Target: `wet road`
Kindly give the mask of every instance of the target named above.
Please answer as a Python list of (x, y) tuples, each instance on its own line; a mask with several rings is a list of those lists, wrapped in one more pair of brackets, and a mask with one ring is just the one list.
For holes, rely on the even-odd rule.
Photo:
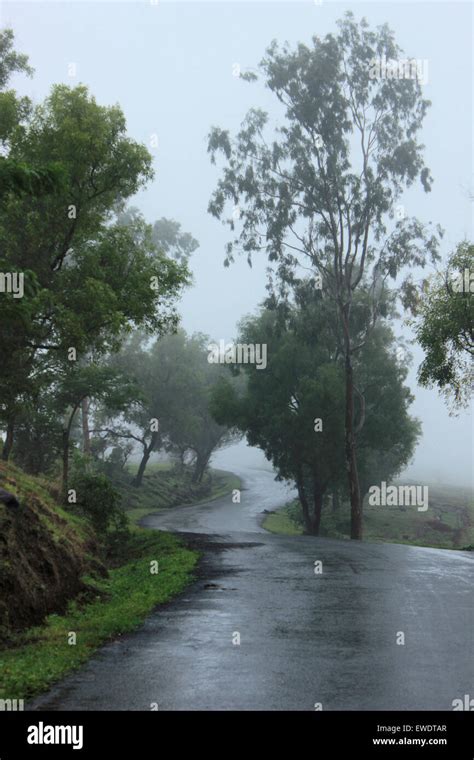
[(281, 537), (268, 534), (259, 526), (260, 513), (284, 503), (288, 494), (269, 471), (245, 468), (245, 481), (239, 505), (228, 497), (199, 506), (174, 509), (146, 518), (146, 526), (181, 531), (204, 553), (197, 580), (178, 598), (153, 613), (139, 630), (103, 647), (87, 665), (29, 705), (29, 709), (86, 710), (159, 710), (266, 709), (341, 710), (452, 710), (452, 700), (474, 694), (474, 644), (473, 557), (468, 553), (302, 537)]

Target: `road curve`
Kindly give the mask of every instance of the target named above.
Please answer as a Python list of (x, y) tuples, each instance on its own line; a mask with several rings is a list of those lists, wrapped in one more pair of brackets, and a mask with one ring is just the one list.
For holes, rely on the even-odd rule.
[(146, 526), (183, 532), (189, 542), (204, 552), (196, 581), (179, 597), (152, 613), (138, 630), (105, 646), (83, 667), (27, 706), (31, 710), (148, 710), (157, 705), (160, 710), (295, 710), (452, 710), (452, 701), (474, 693), (474, 639), (473, 558), (469, 553), (393, 545), (270, 535), (260, 527), (261, 512), (284, 503), (287, 493), (268, 470), (247, 468), (239, 473), (245, 479), (240, 504), (233, 503), (230, 496), (195, 507), (175, 508), (146, 518)]

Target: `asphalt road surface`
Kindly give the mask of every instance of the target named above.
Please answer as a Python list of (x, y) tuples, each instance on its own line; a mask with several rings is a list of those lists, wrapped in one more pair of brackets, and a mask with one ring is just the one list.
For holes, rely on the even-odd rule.
[(177, 508), (146, 518), (146, 526), (184, 532), (188, 540), (204, 552), (197, 579), (178, 598), (153, 612), (138, 630), (103, 647), (86, 665), (27, 706), (34, 710), (189, 710), (255, 709), (344, 710), (452, 710), (452, 700), (474, 695), (474, 640), (473, 557), (469, 553), (384, 544), (375, 544), (304, 537), (282, 537), (269, 534), (260, 527), (261, 512), (284, 504), (287, 495), (269, 471), (245, 468), (241, 504), (233, 504), (230, 496), (195, 507)]

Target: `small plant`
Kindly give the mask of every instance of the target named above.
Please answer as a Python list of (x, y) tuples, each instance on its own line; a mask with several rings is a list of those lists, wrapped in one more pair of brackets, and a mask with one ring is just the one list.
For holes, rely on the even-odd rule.
[(127, 519), (120, 506), (120, 495), (104, 474), (77, 470), (71, 481), (71, 488), (76, 492), (76, 501), (73, 509), (88, 518), (99, 536), (104, 536), (111, 530), (118, 532), (127, 532)]
[(298, 500), (293, 500), (295, 501), (289, 503), (286, 508), (287, 514), (292, 523), (298, 528), (304, 528), (304, 520), (301, 505)]

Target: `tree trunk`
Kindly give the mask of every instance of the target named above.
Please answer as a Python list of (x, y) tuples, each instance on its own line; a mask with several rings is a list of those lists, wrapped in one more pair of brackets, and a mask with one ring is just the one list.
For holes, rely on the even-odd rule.
[(346, 379), (346, 388), (345, 431), (345, 444), (346, 466), (348, 474), (349, 489), (351, 506), (351, 539), (362, 540), (362, 507), (356, 453), (354, 426), (354, 393), (353, 370), (350, 351), (346, 349), (346, 359), (345, 363)]
[(69, 428), (67, 428), (62, 430), (62, 477), (61, 490), (64, 503), (67, 503), (68, 489), (69, 463)]
[(144, 447), (144, 452), (136, 475), (132, 481), (132, 485), (137, 488), (141, 486), (143, 479), (144, 473), (148, 462), (151, 455), (151, 450), (149, 446)]
[(333, 490), (332, 493), (332, 512), (335, 513), (339, 510), (340, 506), (340, 499), (339, 494), (337, 490)]
[(153, 432), (149, 444), (143, 446), (144, 451), (136, 476), (133, 478), (132, 483), (133, 486), (139, 488), (142, 484), (143, 478), (147, 464), (154, 449), (155, 448), (159, 433), (157, 432)]
[(70, 433), (72, 425), (79, 403), (72, 408), (68, 420), (67, 413), (65, 413), (63, 430), (62, 433), (62, 475), (61, 490), (64, 503), (67, 504), (69, 473), (69, 447)]
[(309, 505), (307, 500), (303, 482), (302, 472), (300, 469), (297, 473), (296, 486), (297, 484), (298, 497), (302, 508), (304, 524), (305, 524), (305, 534), (312, 534), (312, 521), (311, 519)]
[(90, 400), (88, 398), (84, 398), (81, 403), (82, 424), (83, 444), (83, 454), (89, 455), (91, 450), (90, 445), (89, 413)]
[(323, 501), (323, 493), (319, 485), (319, 482), (315, 480), (313, 488), (313, 514), (311, 522), (311, 535), (318, 536), (320, 530), (321, 516)]
[(10, 419), (7, 425), (6, 436), (2, 451), (2, 457), (1, 457), (3, 461), (8, 461), (11, 451), (13, 445), (14, 433), (14, 423), (13, 419)]
[(197, 454), (195, 467), (192, 479), (192, 483), (201, 483), (207, 465), (211, 454), (206, 452), (205, 454)]

